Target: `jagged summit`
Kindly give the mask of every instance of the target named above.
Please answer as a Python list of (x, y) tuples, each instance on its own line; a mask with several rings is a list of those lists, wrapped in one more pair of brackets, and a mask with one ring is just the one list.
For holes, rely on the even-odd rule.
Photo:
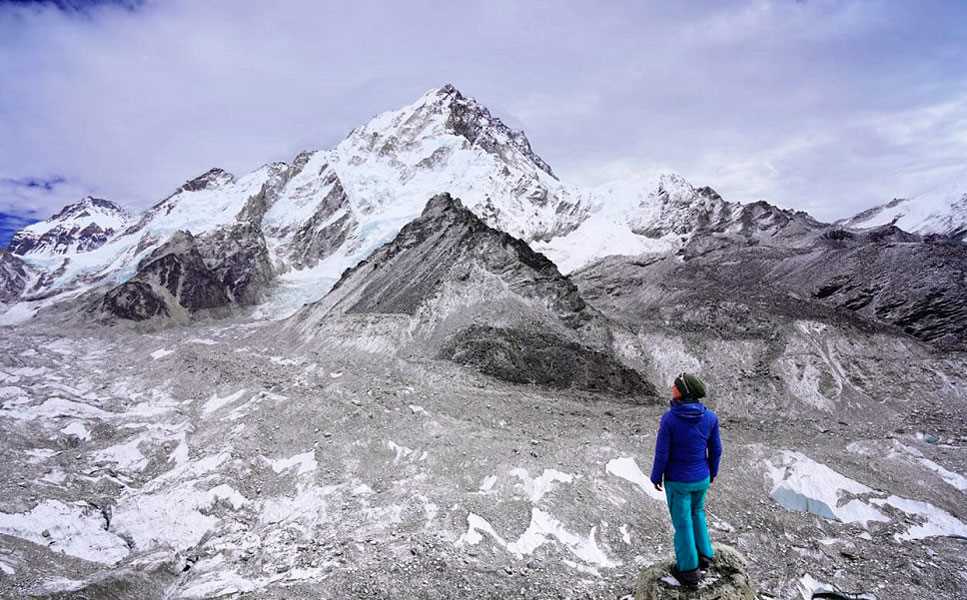
[(234, 182), (235, 178), (232, 174), (218, 167), (211, 169), (203, 174), (188, 181), (179, 188), (179, 191), (196, 191), (208, 189), (229, 183)]
[(383, 113), (350, 134), (349, 138), (361, 138), (371, 144), (371, 148), (383, 152), (391, 152), (399, 148), (419, 143), (422, 139), (446, 134), (460, 136), (472, 147), (476, 147), (500, 157), (503, 161), (514, 163), (523, 159), (532, 163), (545, 173), (556, 179), (550, 165), (534, 152), (524, 132), (511, 129), (473, 98), (464, 95), (450, 83), (441, 87), (428, 90), (415, 102), (397, 111)]
[(130, 217), (121, 207), (108, 200), (87, 196), (78, 202), (68, 205), (48, 219), (29, 225), (15, 234), (9, 245), (9, 252), (19, 255), (60, 255), (72, 253), (88, 252), (101, 246), (123, 229)]
[(88, 195), (83, 198), (77, 203), (67, 205), (48, 220), (63, 220), (69, 218), (76, 218), (88, 216), (98, 213), (112, 215), (127, 215), (126, 211), (116, 204), (108, 200)]

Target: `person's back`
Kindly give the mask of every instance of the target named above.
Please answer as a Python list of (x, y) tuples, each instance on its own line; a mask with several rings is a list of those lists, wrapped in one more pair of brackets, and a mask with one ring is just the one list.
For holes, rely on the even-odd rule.
[(717, 415), (698, 401), (705, 396), (705, 386), (696, 376), (683, 373), (674, 381), (671, 408), (662, 416), (657, 438), (651, 480), (656, 489), (665, 491), (675, 531), (675, 545), (678, 574), (685, 584), (697, 584), (700, 577), (699, 567), (712, 560), (713, 552), (707, 529), (704, 508), (705, 495), (711, 482), (717, 477), (722, 448)]
[[(689, 402), (675, 403), (661, 418), (660, 430), (665, 429), (667, 436), (661, 448), (656, 448), (656, 458), (652, 472), (652, 482), (664, 475), (665, 479), (681, 482), (693, 482), (708, 478), (713, 481), (717, 472), (721, 449), (718, 431), (718, 419), (714, 412), (696, 400)], [(712, 472), (712, 458), (716, 473)], [(659, 453), (666, 455), (661, 461)]]

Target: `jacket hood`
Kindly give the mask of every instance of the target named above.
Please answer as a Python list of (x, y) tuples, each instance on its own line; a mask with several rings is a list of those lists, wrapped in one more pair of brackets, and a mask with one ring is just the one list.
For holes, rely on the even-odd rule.
[(703, 404), (696, 402), (689, 402), (687, 403), (676, 403), (671, 408), (671, 412), (676, 416), (683, 419), (691, 421), (696, 421), (701, 419), (707, 410), (707, 409)]

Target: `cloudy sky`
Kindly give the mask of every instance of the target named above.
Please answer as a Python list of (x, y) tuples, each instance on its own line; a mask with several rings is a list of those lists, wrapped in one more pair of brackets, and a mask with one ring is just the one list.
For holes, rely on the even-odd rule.
[(590, 184), (657, 170), (679, 171), (695, 184), (711, 185), (732, 201), (764, 199), (832, 220), (899, 196), (913, 195), (960, 177), (967, 181), (967, 2), (787, 0), (657, 2), (463, 1), (324, 2), (317, 0), (197, 0), (0, 2), (0, 212), (11, 218), (42, 218), (89, 192), (137, 209), (155, 203), (184, 181), (216, 165), (240, 174), (271, 160), (289, 160), (301, 149), (328, 147), (376, 113), (408, 104), (426, 90), (449, 81), (529, 136), (535, 148), (565, 181)]

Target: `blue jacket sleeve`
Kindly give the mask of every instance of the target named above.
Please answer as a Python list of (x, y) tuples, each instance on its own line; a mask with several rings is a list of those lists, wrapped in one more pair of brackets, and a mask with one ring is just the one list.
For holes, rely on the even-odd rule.
[(710, 480), (714, 480), (718, 474), (719, 465), (722, 452), (722, 444), (719, 431), (719, 424), (717, 416), (713, 416), (714, 421), (712, 427), (710, 435), (708, 439), (707, 453), (710, 476)]
[(667, 414), (661, 418), (659, 429), (656, 440), (656, 444), (653, 464), (650, 479), (653, 484), (658, 484), (662, 482), (664, 473), (668, 463), (670, 442), (671, 434)]

